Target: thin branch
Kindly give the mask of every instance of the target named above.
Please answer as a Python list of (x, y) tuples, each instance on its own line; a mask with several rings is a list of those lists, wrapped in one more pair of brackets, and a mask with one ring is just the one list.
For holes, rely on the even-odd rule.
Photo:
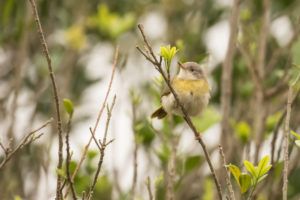
[(280, 56), (288, 52), (293, 46), (297, 40), (299, 36), (300, 32), (300, 18), (299, 16), (298, 20), (297, 24), (296, 24), (294, 33), (292, 38), (289, 43), (285, 46), (276, 50), (271, 56), (271, 57), (266, 67), (268, 71), (266, 72), (273, 70), (274, 66), (278, 63), (278, 60), (282, 57)]
[(71, 157), (70, 152), (69, 135), (71, 130), (71, 126), (73, 114), (73, 112), (69, 115), (69, 119), (67, 124), (66, 139), (66, 151), (67, 155), (66, 160), (66, 169), (67, 179), (69, 183), (72, 193), (73, 200), (75, 200), (77, 199), (73, 181), (72, 182), (70, 171), (70, 163)]
[(43, 135), (43, 133), (38, 135), (39, 136), (34, 136), (34, 134), (45, 127), (53, 121), (53, 118), (51, 118), (51, 119), (47, 121), (40, 127), (35, 130), (32, 131), (27, 134), (26, 135), (19, 144), (14, 150), (11, 150), (10, 143), (7, 148), (0, 142), (0, 145), (3, 150), (5, 154), (5, 156), (0, 165), (0, 170), (4, 167), (7, 162), (11, 159), (13, 155), (25, 146), (39, 138)]
[(230, 181), (230, 174), (226, 166), (226, 162), (225, 157), (222, 146), (220, 144), (219, 147), (219, 152), (222, 158), (223, 166), (223, 167), (225, 171), (225, 177), (228, 189), (230, 193), (228, 194), (230, 194), (230, 198), (231, 200), (235, 200), (235, 197), (232, 185)]
[[(286, 107), (280, 118), (277, 123), (274, 129), (274, 134), (271, 145), (271, 161), (272, 165), (276, 164), (274, 163), (275, 157), (275, 146), (277, 139), (280, 127), (282, 124), (285, 117), (287, 113), (287, 107)], [(293, 107), (295, 105), (296, 101), (300, 95), (300, 90), (299, 88), (295, 95), (292, 99), (292, 101), (291, 106)], [(279, 158), (278, 156), (277, 159)]]
[(231, 110), (231, 104), (232, 82), (232, 71), (233, 61), (236, 49), (235, 44), (236, 44), (236, 40), (238, 28), (238, 22), (239, 12), (240, 0), (234, 0), (231, 16), (230, 21), (230, 34), (228, 46), (224, 63), (223, 64), (222, 70), (221, 99), (221, 111), (222, 115), (221, 126), (221, 136), (222, 134), (221, 140), (224, 147), (227, 152), (231, 152), (230, 146), (228, 138), (231, 137), (230, 134), (231, 133), (230, 128), (230, 124), (229, 122)]
[[(60, 113), (59, 100), (57, 88), (54, 73), (52, 67), (50, 55), (48, 49), (44, 35), (40, 21), (35, 0), (29, 0), (31, 4), (33, 12), (33, 14), (37, 27), (37, 29), (42, 47), (43, 48), (43, 52), (46, 58), (48, 65), (49, 74), (51, 79), (52, 87), (55, 103), (57, 118), (58, 139), (59, 140), (58, 155), (58, 160), (57, 169), (62, 169), (63, 157), (63, 144), (62, 129), (62, 125)], [(62, 199), (62, 193), (60, 189), (61, 187), (61, 177), (58, 173), (57, 178), (56, 199), (58, 200)]]
[[(168, 80), (161, 66), (161, 63), (157, 61), (157, 60), (149, 43), (148, 42), (146, 37), (144, 33), (144, 29), (142, 25), (140, 24), (139, 23), (138, 28), (139, 28), (144, 40), (148, 47), (148, 49), (153, 58), (152, 60), (155, 64), (155, 68), (160, 72), (169, 88), (173, 95), (176, 101), (180, 107), (182, 111), (184, 118), (186, 122), (189, 126), (194, 134), (195, 137), (201, 146), (203, 150), (210, 169), (216, 185), (218, 194), (220, 200), (222, 199), (222, 196), (221, 187), (210, 159), (210, 157), (206, 148), (206, 146), (194, 125), (193, 124), (185, 109), (183, 105), (179, 100), (178, 96), (174, 89), (171, 85), (170, 80)], [(147, 58), (151, 59), (150, 57)]]
[(95, 134), (94, 136), (91, 126), (89, 129), (94, 141), (100, 151), (101, 149), (102, 144), (100, 143), (99, 145), (100, 140), (99, 143), (95, 137)]
[[(137, 160), (138, 146), (137, 141), (135, 139), (136, 132), (135, 128), (136, 122), (136, 105), (134, 101), (134, 99), (132, 99), (132, 128), (134, 143), (133, 159), (133, 177), (131, 191), (131, 199), (134, 200), (135, 196), (136, 189), (137, 177), (138, 174), (137, 173), (138, 164)], [(134, 98), (133, 96), (132, 98)]]
[(261, 81), (260, 77), (259, 77), (257, 72), (254, 67), (255, 64), (254, 64), (253, 60), (250, 55), (249, 52), (247, 52), (243, 45), (239, 43), (237, 43), (237, 46), (240, 52), (246, 63), (246, 65), (250, 73), (251, 77), (251, 78), (253, 82), (256, 87), (257, 88), (262, 87)]
[[(116, 49), (114, 58), (114, 62), (112, 71), (110, 80), (106, 94), (106, 95), (101, 108), (98, 114), (96, 122), (92, 132), (92, 135), (94, 135), (96, 131), (100, 120), (104, 109), (109, 95), (114, 77), (115, 71), (116, 71), (118, 55), (119, 50), (119, 46), (117, 46)], [(93, 140), (93, 136), (91, 136), (87, 144), (84, 149), (84, 151), (78, 164), (76, 167), (72, 176), (72, 181), (74, 181), (75, 177), (85, 158), (90, 145), (92, 140)], [(66, 198), (68, 194), (68, 192), (70, 188), (68, 187), (64, 196), (64, 198)]]
[(153, 200), (153, 196), (151, 188), (151, 180), (149, 176), (148, 175), (146, 183), (149, 196), (149, 200)]
[(291, 111), (291, 108), (293, 96), (293, 90), (297, 82), (300, 78), (300, 72), (296, 79), (291, 85), (289, 88), (288, 94), (287, 105), (287, 111), (285, 123), (284, 132), (284, 145), (285, 143), (284, 150), (284, 160), (283, 179), (283, 186), (282, 190), (283, 194), (283, 200), (287, 200), (288, 173), (289, 155), (288, 156), (289, 151), (288, 150), (289, 146), (289, 142), (288, 138), (289, 134), (289, 127)]
[[(255, 89), (255, 108), (254, 112), (253, 112), (255, 116), (254, 119), (254, 128), (253, 126), (256, 146), (255, 150), (254, 161), (257, 162), (258, 160), (261, 145), (263, 141), (264, 132), (265, 126), (266, 111), (264, 103), (265, 101), (265, 92), (263, 86), (262, 86)], [(266, 55), (267, 37), (269, 33), (270, 18), (271, 6), (271, 1), (269, 0), (263, 0), (263, 9), (262, 24), (261, 26), (259, 39), (257, 55), (258, 56), (257, 61), (257, 65), (255, 66), (258, 73), (258, 78), (259, 76), (260, 80), (264, 80), (265, 76), (265, 65)], [(261, 85), (263, 85), (263, 82), (260, 82)]]
[(112, 105), (111, 106), (109, 110), (108, 108), (107, 114), (107, 118), (105, 130), (104, 136), (103, 138), (101, 147), (100, 152), (100, 158), (98, 164), (98, 165), (94, 178), (93, 182), (90, 188), (89, 194), (87, 199), (90, 200), (92, 199), (93, 193), (94, 188), (96, 183), (97, 183), (98, 177), (101, 170), (104, 157), (105, 149), (113, 140), (111, 140), (108, 142), (106, 142), (107, 138), (107, 135), (110, 121), (112, 114), (113, 109), (115, 104), (116, 98), (116, 94), (113, 99)]

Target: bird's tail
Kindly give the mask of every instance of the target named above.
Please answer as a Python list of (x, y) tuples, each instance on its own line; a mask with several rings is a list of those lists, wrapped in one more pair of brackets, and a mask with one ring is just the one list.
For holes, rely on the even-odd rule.
[(156, 116), (159, 120), (160, 119), (164, 118), (167, 114), (167, 113), (163, 108), (161, 105), (160, 107), (155, 110), (151, 115), (151, 118), (156, 118)]

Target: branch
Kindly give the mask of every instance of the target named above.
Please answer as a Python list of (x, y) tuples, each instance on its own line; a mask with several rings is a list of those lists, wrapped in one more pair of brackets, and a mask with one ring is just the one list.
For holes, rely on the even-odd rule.
[(228, 46), (224, 63), (222, 69), (222, 73), (221, 96), (221, 111), (222, 115), (221, 126), (221, 135), (222, 135), (221, 139), (225, 149), (229, 148), (230, 146), (228, 143), (228, 137), (230, 137), (230, 125), (229, 121), (231, 109), (231, 104), (232, 82), (232, 69), (233, 61), (236, 49), (235, 44), (236, 44), (236, 40), (238, 28), (238, 21), (240, 0), (234, 0), (230, 21), (230, 34)]
[(17, 147), (13, 150), (12, 151), (10, 145), (11, 141), (8, 146), (9, 147), (5, 147), (0, 141), (0, 145), (3, 150), (5, 154), (5, 156), (0, 165), (0, 170), (4, 167), (7, 162), (11, 159), (13, 155), (25, 146), (29, 144), (39, 138), (44, 134), (42, 133), (36, 136), (32, 135), (34, 134), (45, 127), (53, 121), (53, 118), (52, 118), (46, 122), (40, 127), (35, 130), (32, 131), (27, 134), (22, 140)]
[(288, 173), (288, 166), (289, 162), (288, 160), (289, 158), (288, 153), (289, 143), (288, 139), (289, 131), (289, 126), (290, 120), (291, 110), (293, 95), (293, 90), (296, 84), (300, 78), (300, 72), (296, 79), (291, 85), (289, 88), (288, 92), (287, 107), (286, 109), (287, 111), (285, 123), (284, 132), (284, 145), (285, 143), (284, 150), (284, 160), (283, 179), (283, 186), (282, 190), (283, 194), (283, 200), (287, 200)]
[(75, 200), (77, 199), (73, 181), (72, 182), (70, 171), (70, 163), (71, 157), (70, 152), (69, 135), (71, 128), (72, 119), (73, 115), (73, 112), (71, 112), (71, 114), (69, 116), (69, 120), (67, 126), (66, 139), (66, 154), (67, 152), (66, 165), (67, 179), (69, 183), (72, 193), (73, 200)]
[[(53, 93), (54, 97), (56, 110), (57, 118), (58, 140), (59, 138), (58, 156), (58, 160), (57, 169), (62, 169), (63, 157), (63, 152), (62, 154), (63, 148), (62, 127), (62, 125), (60, 113), (59, 100), (55, 78), (54, 73), (52, 67), (50, 55), (48, 49), (45, 38), (43, 32), (39, 17), (36, 5), (35, 0), (29, 0), (31, 4), (33, 12), (33, 14), (37, 27), (37, 29), (42, 47), (43, 48), (43, 52), (46, 58), (48, 65), (48, 69), (51, 80)], [(60, 189), (61, 187), (61, 177), (58, 173), (57, 178), (56, 199), (58, 200), (62, 199), (62, 193)]]
[[(279, 131), (279, 129), (287, 113), (287, 107), (286, 107), (279, 120), (276, 125), (274, 130), (274, 134), (271, 145), (272, 146), (271, 153), (271, 162), (274, 166), (275, 155), (274, 157), (275, 151), (275, 146)], [(293, 107), (295, 104), (297, 99), (300, 95), (300, 90), (299, 88), (295, 95), (292, 99), (291, 106)]]
[[(253, 127), (256, 146), (254, 158), (254, 161), (257, 162), (258, 160), (261, 145), (263, 141), (264, 131), (265, 127), (266, 109), (264, 104), (265, 100), (265, 92), (263, 86), (255, 89), (255, 99), (254, 99), (256, 103), (255, 109), (253, 113), (255, 114), (254, 119), (254, 123)], [(266, 55), (267, 37), (269, 33), (270, 16), (271, 8), (271, 1), (269, 0), (264, 0), (263, 3), (263, 9), (262, 24), (261, 26), (259, 39), (257, 55), (257, 65), (255, 66), (258, 73), (258, 78), (259, 76), (260, 80), (264, 80), (265, 76), (265, 65)], [(261, 81), (260, 85), (263, 85), (263, 81)]]
[(235, 197), (232, 185), (230, 181), (230, 174), (227, 168), (226, 167), (226, 162), (225, 157), (222, 146), (220, 144), (219, 146), (219, 152), (222, 158), (223, 166), (223, 167), (225, 171), (225, 177), (229, 192), (230, 192), (230, 198), (231, 200), (235, 200)]
[(151, 188), (151, 180), (149, 176), (148, 175), (146, 183), (149, 196), (149, 200), (153, 200), (153, 196)]
[(97, 182), (99, 174), (101, 170), (104, 156), (105, 150), (105, 149), (113, 140), (108, 141), (110, 142), (106, 142), (107, 138), (108, 129), (112, 113), (112, 111), (114, 107), (116, 99), (116, 95), (115, 95), (110, 109), (108, 109), (107, 114), (108, 115), (107, 118), (105, 130), (104, 136), (102, 142), (101, 141), (100, 158), (98, 164), (98, 165), (94, 179), (89, 191), (88, 198), (86, 199), (91, 200), (92, 198), (93, 192), (95, 185)]
[(133, 166), (134, 164), (133, 171), (133, 176), (131, 192), (132, 193), (131, 196), (133, 200), (135, 197), (136, 186), (137, 180), (137, 171), (138, 165), (137, 161), (138, 145), (136, 141), (135, 142), (135, 138), (136, 130), (135, 132), (136, 118), (136, 105), (133, 98), (135, 97), (132, 97), (132, 128), (134, 143), (135, 144), (133, 154), (134, 158), (133, 159)]
[[(87, 145), (85, 146), (84, 151), (78, 164), (76, 167), (72, 176), (72, 181), (74, 181), (75, 177), (85, 158), (90, 145), (92, 140), (93, 140), (93, 135), (95, 135), (95, 134), (104, 109), (109, 95), (114, 77), (115, 71), (116, 71), (118, 55), (119, 50), (119, 46), (117, 46), (116, 49), (114, 58), (114, 62), (110, 80), (106, 94), (106, 95), (101, 108), (98, 114), (96, 122), (92, 132), (92, 135), (89, 140)], [(68, 187), (64, 196), (64, 198), (66, 198), (68, 194), (70, 187)]]
[(211, 172), (213, 176), (217, 188), (219, 199), (221, 200), (222, 196), (221, 187), (210, 159), (210, 157), (206, 148), (206, 146), (195, 127), (192, 122), (181, 102), (180, 102), (177, 94), (171, 85), (170, 81), (166, 76), (162, 69), (161, 62), (159, 62), (155, 56), (151, 47), (147, 40), (147, 39), (144, 33), (144, 29), (141, 23), (140, 25), (139, 23), (138, 27), (141, 33), (151, 55), (152, 55), (153, 59), (145, 54), (143, 54), (147, 59), (151, 59), (153, 61), (150, 63), (155, 63), (154, 65), (156, 69), (160, 72), (169, 88), (173, 95), (176, 101), (180, 107), (182, 111), (185, 120), (188, 125), (194, 134), (195, 137), (201, 146), (204, 152), (207, 161)]
[(272, 54), (270, 59), (266, 67), (268, 71), (271, 71), (278, 62), (280, 56), (289, 51), (293, 46), (296, 41), (297, 43), (298, 36), (299, 38), (300, 30), (300, 18), (299, 16), (298, 20), (297, 24), (296, 24), (294, 33), (292, 38), (288, 44), (284, 47), (278, 49)]

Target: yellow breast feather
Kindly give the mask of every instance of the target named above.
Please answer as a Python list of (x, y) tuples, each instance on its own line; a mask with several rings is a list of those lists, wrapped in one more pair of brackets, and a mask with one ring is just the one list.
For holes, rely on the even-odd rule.
[(191, 93), (191, 92), (195, 94), (195, 95), (199, 95), (207, 93), (210, 91), (210, 88), (207, 81), (205, 79), (195, 80), (186, 80), (175, 78), (173, 81), (172, 86), (173, 84), (174, 89), (178, 91), (178, 92)]

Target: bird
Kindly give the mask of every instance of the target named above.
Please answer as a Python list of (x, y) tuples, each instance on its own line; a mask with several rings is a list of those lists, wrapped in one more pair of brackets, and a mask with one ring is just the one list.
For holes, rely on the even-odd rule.
[[(180, 103), (182, 104), (188, 115), (192, 117), (199, 116), (202, 112), (207, 106), (211, 97), (210, 94), (211, 89), (207, 80), (207, 78), (203, 70), (200, 65), (195, 62), (186, 62), (182, 64), (178, 63), (180, 68), (179, 72), (170, 82), (178, 97)], [(155, 118), (162, 119), (168, 114), (172, 114), (181, 116), (185, 116), (184, 115), (180, 106), (177, 102), (169, 87), (166, 85), (162, 92), (161, 97), (161, 106), (159, 107), (151, 114), (151, 118)]]

